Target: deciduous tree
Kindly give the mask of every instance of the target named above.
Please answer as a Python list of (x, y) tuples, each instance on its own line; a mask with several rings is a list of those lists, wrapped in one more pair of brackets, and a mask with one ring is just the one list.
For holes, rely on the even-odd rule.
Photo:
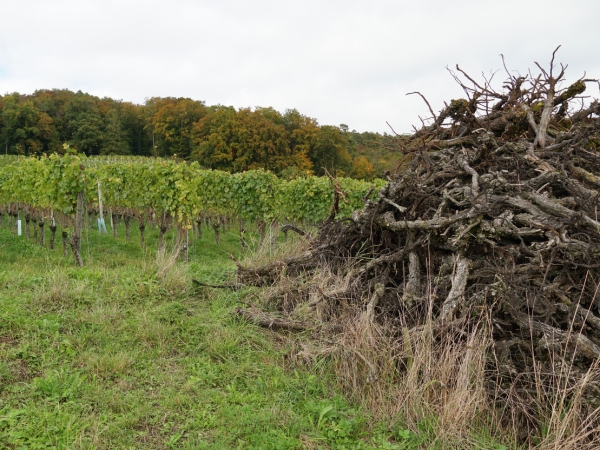
[(156, 133), (162, 136), (164, 140), (164, 155), (172, 155), (176, 154), (183, 158), (189, 158), (192, 152), (192, 135), (193, 125), (199, 120), (206, 115), (206, 108), (203, 102), (197, 101), (187, 98), (179, 98), (162, 105), (157, 109), (152, 118), (152, 124)]
[(44, 113), (39, 111), (30, 99), (23, 99), (19, 94), (15, 93), (4, 97), (2, 115), (4, 126), (5, 153), (14, 153), (27, 155), (34, 154), (38, 154), (48, 150), (49, 143), (52, 139), (54, 130), (51, 117)]
[(102, 146), (104, 137), (104, 121), (99, 109), (96, 100), (91, 96), (78, 91), (67, 103), (65, 109), (65, 118), (70, 135), (68, 139), (72, 147), (89, 155), (98, 155)]
[(102, 154), (108, 154), (125, 155), (131, 153), (128, 142), (127, 136), (122, 127), (119, 111), (116, 107), (112, 107), (107, 113), (105, 118), (106, 124), (106, 129), (103, 142), (103, 146), (100, 152)]
[(375, 179), (376, 172), (374, 166), (370, 163), (366, 157), (362, 156), (356, 156), (353, 161), (353, 163), (351, 175), (353, 178), (365, 180), (369, 181)]

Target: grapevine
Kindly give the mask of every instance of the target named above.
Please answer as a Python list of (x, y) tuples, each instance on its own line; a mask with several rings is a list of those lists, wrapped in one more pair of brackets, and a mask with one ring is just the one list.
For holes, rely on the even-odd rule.
[[(196, 163), (138, 157), (102, 157), (90, 158), (70, 152), (62, 156), (56, 155), (22, 158), (0, 157), (0, 216), (6, 214), (15, 217), (25, 214), (35, 222), (43, 224), (50, 220), (53, 244), (57, 221), (63, 228), (63, 237), (75, 233), (78, 199), (84, 202), (88, 212), (98, 214), (99, 195), (103, 195), (103, 206), (114, 223), (119, 220), (125, 221), (128, 240), (131, 218), (138, 221), (143, 246), (145, 225), (149, 221), (155, 223), (160, 231), (159, 248), (164, 246), (163, 236), (169, 228), (176, 227), (181, 239), (195, 223), (200, 224), (203, 218), (211, 217), (218, 226), (218, 220), (239, 220), (243, 230), (244, 222), (256, 223), (260, 231), (267, 224), (279, 222), (311, 224), (318, 224), (327, 217), (332, 203), (334, 190), (329, 178), (310, 176), (284, 181), (268, 171), (254, 170), (232, 174), (224, 171), (203, 169)], [(341, 203), (338, 218), (350, 217), (353, 211), (362, 207), (365, 195), (385, 185), (382, 179), (371, 183), (342, 177), (338, 181), (344, 192), (346, 201)]]

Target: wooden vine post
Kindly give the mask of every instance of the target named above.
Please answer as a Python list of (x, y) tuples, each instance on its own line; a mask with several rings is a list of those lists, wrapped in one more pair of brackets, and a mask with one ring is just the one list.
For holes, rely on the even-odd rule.
[(102, 194), (100, 180), (97, 181), (98, 195), (98, 203), (99, 211), (98, 226), (99, 232), (100, 234), (105, 233), (106, 235), (107, 231), (106, 229), (105, 222), (103, 208)]

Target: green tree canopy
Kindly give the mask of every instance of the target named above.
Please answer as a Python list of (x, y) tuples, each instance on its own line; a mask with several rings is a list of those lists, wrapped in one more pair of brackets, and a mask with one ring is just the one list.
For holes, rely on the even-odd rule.
[(69, 133), (68, 142), (74, 148), (89, 155), (96, 155), (100, 153), (104, 138), (104, 121), (99, 109), (97, 100), (93, 97), (79, 91), (69, 100), (65, 107), (64, 115)]
[(21, 97), (18, 93), (4, 96), (2, 112), (3, 134), (5, 142), (5, 154), (11, 149), (11, 153), (26, 155), (31, 155), (40, 154), (49, 149), (55, 131), (52, 118), (47, 114), (41, 111), (37, 108), (32, 100)]
[(118, 108), (112, 107), (107, 113), (105, 117), (105, 131), (102, 149), (101, 148), (100, 154), (112, 154), (125, 155), (131, 153), (126, 133), (124, 132)]

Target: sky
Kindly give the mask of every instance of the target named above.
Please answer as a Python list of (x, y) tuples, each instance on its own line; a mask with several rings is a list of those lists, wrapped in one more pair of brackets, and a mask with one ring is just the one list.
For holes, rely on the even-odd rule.
[[(26, 95), (38, 89), (64, 88), (136, 103), (151, 97), (190, 97), (210, 105), (219, 104), (240, 107), (272, 107), (282, 112), (293, 108), (325, 125), (347, 124), (351, 130), (385, 132), (406, 133), (430, 114), (421, 97), (405, 94), (420, 90), (437, 113), (447, 101), (465, 96), (447, 70), (458, 65), (479, 80), (494, 73), (498, 88), (506, 77), (500, 54), (504, 55), (508, 69), (514, 74), (537, 70), (534, 61), (547, 68), (553, 50), (561, 44), (556, 60), (568, 64), (566, 84), (584, 76), (600, 79), (600, 0), (495, 0), (423, 0), (419, 1), (365, 0), (219, 0), (0, 0), (0, 94), (18, 92)], [(600, 98), (598, 86), (590, 85), (586, 94)]]

